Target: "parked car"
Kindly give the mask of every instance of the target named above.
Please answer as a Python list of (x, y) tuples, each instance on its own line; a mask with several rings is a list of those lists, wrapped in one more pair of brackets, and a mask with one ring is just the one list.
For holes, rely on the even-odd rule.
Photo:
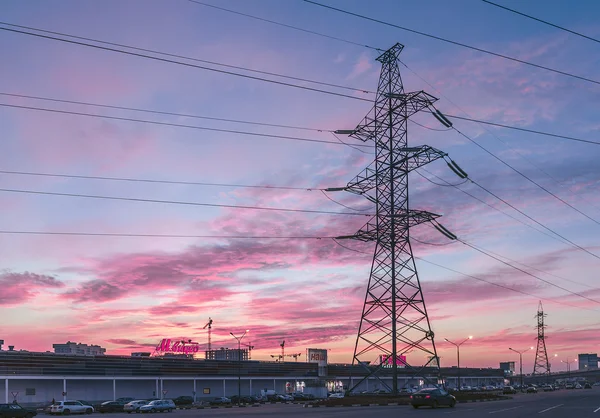
[(151, 401), (147, 404), (140, 407), (139, 410), (141, 413), (156, 412), (163, 412), (165, 411), (170, 412), (176, 409), (176, 406), (172, 400), (166, 399), (168, 400), (155, 400)]
[(151, 401), (145, 400), (135, 400), (125, 404), (123, 407), (123, 410), (128, 413), (133, 413), (131, 412), (139, 413), (140, 411), (140, 407), (149, 403)]
[(526, 393), (536, 393), (538, 392), (537, 388), (533, 386), (530, 386), (526, 388)]
[(544, 392), (550, 392), (555, 390), (555, 388), (551, 385), (544, 385), (542, 388)]
[(337, 393), (332, 393), (327, 397), (330, 398), (344, 398), (344, 393), (342, 392), (335, 392)]
[(571, 383), (568, 383), (565, 385), (565, 389), (574, 389), (575, 387), (576, 386)]
[(223, 405), (230, 404), (232, 403), (230, 398), (224, 397), (216, 397), (210, 400), (210, 402), (211, 405)]
[(50, 407), (50, 414), (53, 415), (61, 414), (59, 415), (80, 414), (91, 414), (94, 412), (94, 408), (89, 405), (85, 405), (79, 401), (59, 401)]
[(119, 412), (123, 412), (124, 408), (124, 404), (120, 402), (114, 401), (109, 401), (101, 403), (97, 410), (101, 413)]
[(584, 389), (592, 389), (592, 385), (589, 383), (587, 383), (584, 385)]
[(411, 405), (416, 409), (422, 406), (431, 406), (433, 409), (444, 405), (453, 408), (456, 404), (456, 398), (444, 390), (437, 388), (425, 388), (411, 395)]
[(514, 387), (510, 386), (505, 386), (503, 389), (503, 394), (516, 394), (517, 392), (517, 391)]
[(578, 384), (575, 385), (575, 389), (583, 389), (583, 386), (582, 385), (578, 383)]
[(130, 402), (135, 400), (135, 398), (129, 397), (120, 397), (122, 398), (118, 398), (114, 401), (121, 403), (123, 405)]
[(5, 404), (0, 404), (0, 418), (32, 418), (37, 415), (36, 411), (29, 410), (24, 408), (18, 404), (9, 404), (3, 403)]
[(190, 405), (191, 406), (193, 404), (194, 400), (192, 396), (180, 396), (178, 397), (173, 399), (173, 402), (178, 406)]

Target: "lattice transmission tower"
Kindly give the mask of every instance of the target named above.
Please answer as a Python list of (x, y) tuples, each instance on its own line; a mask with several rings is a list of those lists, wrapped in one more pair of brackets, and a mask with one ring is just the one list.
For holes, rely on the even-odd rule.
[(537, 329), (538, 333), (537, 338), (537, 345), (536, 354), (533, 372), (533, 375), (539, 375), (550, 374), (550, 364), (548, 358), (545, 341), (545, 330), (546, 326), (543, 319), (548, 315), (543, 312), (542, 302), (540, 300), (536, 317), (537, 317)]
[[(440, 216), (431, 212), (409, 209), (409, 197), (408, 176), (411, 171), (440, 158), (446, 158), (446, 154), (427, 145), (409, 147), (407, 139), (407, 123), (410, 116), (429, 107), (438, 99), (422, 91), (405, 93), (398, 64), (403, 45), (398, 43), (377, 58), (382, 65), (374, 107), (355, 129), (335, 131), (366, 142), (373, 141), (375, 148), (375, 159), (369, 166), (343, 189), (365, 197), (376, 205), (376, 214), (365, 226), (354, 235), (337, 237), (365, 241), (375, 241), (376, 245), (353, 357), (353, 364), (362, 364), (368, 373), (349, 390), (354, 391), (365, 379), (375, 376), (382, 385), (398, 394), (398, 367), (404, 367), (404, 376), (426, 378), (435, 374), (435, 381), (431, 380), (437, 386), (440, 375), (438, 358), (434, 338), (413, 256), (409, 235), (410, 228), (429, 221), (441, 232), (451, 239), (457, 238), (434, 220)], [(383, 368), (392, 368), (392, 389), (387, 385), (379, 375)], [(409, 361), (405, 355), (410, 352), (415, 361)], [(372, 366), (373, 357), (378, 359), (379, 365)]]

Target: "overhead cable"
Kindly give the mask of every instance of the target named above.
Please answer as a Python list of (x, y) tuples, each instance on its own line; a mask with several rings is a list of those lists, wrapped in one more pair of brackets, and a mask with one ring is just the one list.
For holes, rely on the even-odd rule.
[(282, 23), (252, 15), (217, 6), (199, 1), (195, 0), (187, 0), (192, 3), (235, 14), (284, 27), (289, 28), (311, 34), (357, 46), (371, 49), (383, 52), (382, 49), (359, 43), (334, 36), (325, 34), (295, 26)]
[(107, 196), (70, 193), (50, 192), (44, 191), (0, 188), (0, 192), (41, 195), (84, 198), (107, 200), (167, 204), (193, 206), (239, 209), (272, 211), (289, 212), (316, 214), (340, 215), (347, 216), (365, 216), (372, 217), (374, 214), (368, 214), (349, 212), (339, 212), (320, 210), (297, 209), (287, 208), (263, 207), (240, 205), (218, 204), (210, 203), (179, 201), (125, 197)]
[(462, 136), (474, 144), (501, 163), (545, 192), (557, 200), (570, 208), (574, 210), (586, 218), (599, 225), (600, 225), (600, 221), (593, 218), (566, 201), (543, 186), (508, 163), (468, 136), (459, 130), (455, 127), (452, 128)]
[(200, 186), (230, 187), (243, 188), (267, 189), (280, 190), (297, 190), (301, 191), (324, 190), (319, 188), (298, 187), (290, 186), (255, 185), (245, 184), (227, 183), (198, 182), (169, 180), (115, 177), (105, 176), (94, 176), (67, 174), (34, 172), (24, 171), (4, 170), (0, 169), (0, 174), (22, 175), (31, 176), (50, 177), (93, 180), (102, 180), (113, 181), (146, 183), (159, 184), (187, 185)]
[(313, 4), (321, 7), (349, 15), (395, 28), (444, 42), (476, 51), (533, 67), (559, 74), (569, 77), (596, 84), (600, 84), (600, 81), (588, 78), (548, 67), (523, 60), (506, 55), (494, 52), (455, 41), (416, 30), (404, 27), (377, 19), (360, 14), (351, 12), (311, 0), (302, 0), (308, 3)]
[(146, 113), (170, 116), (209, 120), (213, 121), (235, 123), (260, 126), (281, 128), (319, 132), (333, 132), (333, 130), (297, 126), (293, 125), (277, 124), (262, 122), (250, 121), (215, 117), (173, 112), (128, 107), (77, 101), (53, 98), (27, 95), (3, 92), (0, 92), (0, 95), (4, 96), (22, 98), (70, 104), (82, 105), (95, 107), (122, 110)]
[(593, 299), (579, 293), (572, 291), (554, 283), (544, 279), (538, 276), (508, 262), (503, 260), (500, 258), (493, 255), (474, 245), (460, 239), (457, 240), (461, 242), (465, 245), (480, 253), (501, 263), (507, 266), (525, 274), (551, 286), (559, 289), (573, 295), (587, 300), (600, 305), (600, 301)]
[[(0, 106), (4, 107), (30, 110), (60, 114), (66, 114), (105, 119), (143, 123), (166, 126), (192, 129), (216, 132), (229, 133), (256, 137), (271, 138), (275, 138), (307, 142), (348, 146), (347, 144), (333, 141), (297, 137), (244, 131), (213, 128), (199, 126), (156, 121), (141, 119), (120, 117), (95, 114), (55, 109), (44, 108), (29, 106), (25, 106), (0, 103)], [(366, 148), (371, 146), (364, 144), (353, 144), (353, 147), (362, 147)]]
[(593, 309), (566, 303), (553, 299), (544, 298), (533, 294), (528, 292), (513, 288), (497, 283), (486, 280), (476, 276), (464, 273), (459, 271), (439, 264), (425, 259), (420, 257), (414, 257), (414, 258), (426, 263), (430, 264), (463, 276), (479, 281), (501, 288), (535, 298), (541, 300), (571, 307), (593, 311), (598, 311), (595, 309)]
[(147, 234), (125, 233), (109, 233), (95, 232), (41, 231), (9, 230), (0, 230), (0, 234), (13, 235), (41, 235), (74, 236), (116, 237), (152, 238), (188, 238), (193, 239), (197, 238), (208, 239), (308, 239), (313, 240), (332, 239), (335, 237), (325, 236), (280, 236), (258, 235), (197, 235), (175, 234)]
[[(372, 100), (340, 93), (289, 83), (233, 72), (184, 62), (171, 59), (163, 58), (119, 49), (76, 41), (69, 39), (65, 39), (47, 35), (20, 30), (12, 29), (0, 26), (0, 30), (32, 36), (61, 42), (93, 48), (123, 54), (179, 65), (209, 71), (270, 83), (290, 87), (336, 96), (354, 99), (363, 101), (372, 102)], [(104, 42), (102, 41), (94, 41), (97, 42)]]
[(530, 15), (493, 2), (488, 0), (482, 0), (483, 2), (525, 17), (539, 22), (553, 27), (564, 31), (578, 36), (595, 42), (600, 44), (600, 40), (583, 34), (552, 23), (536, 17)]

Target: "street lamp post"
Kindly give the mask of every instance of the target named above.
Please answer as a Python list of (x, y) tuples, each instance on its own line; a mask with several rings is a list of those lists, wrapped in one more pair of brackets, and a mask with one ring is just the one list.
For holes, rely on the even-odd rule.
[(460, 370), (460, 346), (474, 337), (470, 336), (458, 344), (451, 341), (446, 338), (444, 340), (456, 346), (457, 350), (457, 382), (458, 390), (461, 391)]
[(230, 335), (234, 337), (237, 340), (238, 344), (238, 405), (240, 405), (241, 401), (241, 356), (241, 341), (244, 337), (249, 331), (250, 330), (245, 330), (245, 331), (240, 337), (236, 337), (231, 331)]
[(578, 359), (569, 360), (569, 358), (567, 358), (567, 361), (563, 361), (561, 360), (562, 363), (566, 363), (567, 365), (567, 369), (568, 377), (570, 380), (570, 364), (578, 361), (576, 360)]
[(530, 347), (530, 348), (526, 350), (520, 351), (514, 350), (516, 349), (509, 348), (509, 350), (513, 351), (519, 354), (520, 358), (520, 389), (522, 393), (523, 391), (523, 380), (522, 361), (522, 354), (534, 348), (532, 347)]

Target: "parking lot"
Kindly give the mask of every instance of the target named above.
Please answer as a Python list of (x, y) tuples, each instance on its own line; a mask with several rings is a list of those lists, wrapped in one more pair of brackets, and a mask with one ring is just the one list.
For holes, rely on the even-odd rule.
[[(542, 392), (535, 394), (520, 394), (514, 395), (513, 399), (493, 402), (461, 403), (452, 409), (448, 408), (431, 409), (425, 408), (416, 410), (408, 406), (339, 407), (304, 408), (302, 404), (265, 404), (255, 407), (208, 408), (202, 409), (179, 410), (168, 413), (159, 413), (154, 415), (176, 418), (209, 417), (313, 417), (317, 418), (332, 417), (358, 417), (377, 416), (377, 418), (395, 418), (399, 416), (418, 417), (422, 416), (433, 417), (456, 417), (479, 418), (484, 416), (514, 418), (530, 418), (534, 415), (544, 418), (600, 418), (600, 389), (594, 388), (593, 390), (579, 391), (562, 390), (554, 392)], [(125, 413), (111, 413), (109, 418), (123, 418), (132, 416)]]

